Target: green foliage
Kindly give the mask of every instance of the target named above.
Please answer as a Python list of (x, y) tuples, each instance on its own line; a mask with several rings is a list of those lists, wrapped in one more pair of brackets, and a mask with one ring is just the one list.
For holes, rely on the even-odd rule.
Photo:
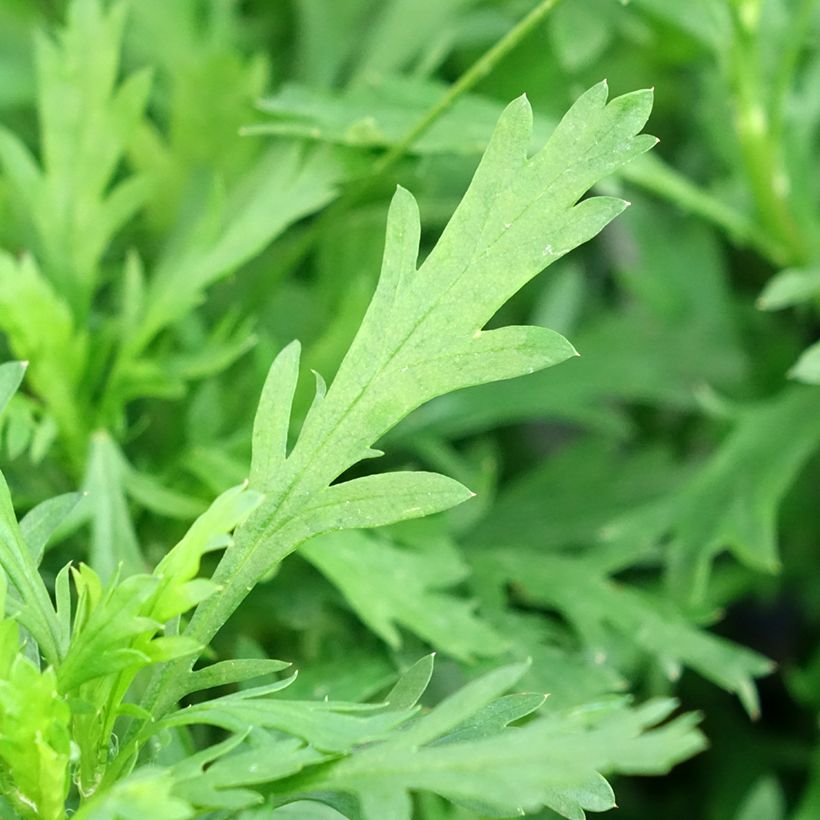
[[(619, 805), (625, 818), (809, 818), (818, 814), (816, 500), (820, 426), (818, 139), (819, 14), (812, 0), (695, 3), (519, 0), (296, 0), (291, 4), (76, 0), (31, 4), (13, 0), (0, 7), (0, 364), (0, 813), (3, 818), (282, 818), (286, 820), (475, 820), (524, 814), (575, 819)], [(658, 789), (631, 776), (664, 775)]]

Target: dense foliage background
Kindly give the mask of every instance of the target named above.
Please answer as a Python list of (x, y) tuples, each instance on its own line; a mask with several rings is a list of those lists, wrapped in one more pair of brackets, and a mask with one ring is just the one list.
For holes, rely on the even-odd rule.
[[(567, 335), (582, 356), (531, 376), (460, 391), (425, 405), (387, 435), (386, 456), (366, 471), (411, 467), (441, 471), (462, 481), (478, 496), (449, 513), (384, 529), (329, 535), (310, 542), (252, 593), (214, 643), (215, 656), (286, 658), (301, 670), (291, 689), (299, 697), (366, 700), (386, 690), (401, 670), (434, 648), (439, 660), (427, 703), (506, 660), (533, 659), (520, 688), (549, 693), (552, 707), (567, 708), (619, 692), (678, 695), (685, 711), (701, 710), (710, 748), (661, 779), (618, 779), (619, 819), (807, 820), (820, 816), (819, 692), (820, 534), (816, 495), (820, 473), (820, 348), (815, 347), (820, 286), (820, 4), (811, 0), (565, 0), (556, 4), (459, 87), (454, 84), (537, 5), (531, 0), (306, 0), (259, 2), (134, 0), (101, 17), (90, 2), (0, 2), (0, 359), (30, 360), (25, 386), (0, 420), (3, 469), (21, 513), (46, 498), (83, 487), (89, 494), (50, 545), (42, 566), (49, 582), (66, 561), (83, 557), (103, 576), (155, 564), (213, 497), (247, 476), (253, 414), (271, 360), (294, 337), (303, 343), (303, 364), (330, 381), (364, 314), (378, 275), (388, 203), (398, 182), (415, 193), (423, 220), (422, 257), (461, 199), (504, 104), (525, 91), (533, 105), (538, 146), (579, 93), (606, 77), (613, 94), (654, 86), (656, 106), (648, 127), (661, 144), (598, 187), (631, 200), (632, 207), (592, 242), (557, 262), (502, 309), (496, 323), (544, 325)], [(416, 816), (432, 820), (480, 816), (427, 795), (418, 799)], [(295, 398), (296, 429), (309, 408), (314, 386), (303, 378)]]

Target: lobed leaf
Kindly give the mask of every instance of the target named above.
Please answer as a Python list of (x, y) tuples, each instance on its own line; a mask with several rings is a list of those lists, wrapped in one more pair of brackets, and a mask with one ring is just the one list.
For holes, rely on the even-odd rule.
[[(301, 553), (338, 587), (351, 607), (369, 627), (392, 647), (397, 648), (403, 643), (395, 625), (400, 625), (438, 649), (454, 657), (466, 660), (501, 654), (507, 644), (490, 625), (475, 614), (473, 603), (440, 590), (463, 579), (468, 572), (456, 555), (447, 551), (442, 544), (436, 544), (433, 549), (422, 551), (402, 549), (375, 534), (353, 532), (322, 536), (303, 545)], [(368, 568), (367, 576), (360, 570), (363, 566)], [(372, 583), (373, 576), (379, 579), (377, 586)]]

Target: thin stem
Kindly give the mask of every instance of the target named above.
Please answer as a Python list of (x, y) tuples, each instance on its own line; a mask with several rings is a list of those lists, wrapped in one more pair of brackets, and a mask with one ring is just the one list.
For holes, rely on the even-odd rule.
[(776, 138), (782, 138), (787, 100), (795, 75), (800, 55), (806, 45), (807, 37), (811, 30), (811, 17), (817, 6), (817, 0), (800, 0), (797, 9), (791, 13), (787, 33), (774, 75), (771, 99), (771, 117), (772, 131)]
[(789, 181), (782, 152), (782, 136), (773, 127), (772, 116), (774, 112), (766, 106), (762, 97), (762, 90), (765, 86), (761, 68), (759, 35), (760, 15), (757, 4), (747, 2), (733, 8), (734, 37), (729, 56), (730, 81), (734, 98), (736, 127), (750, 188), (761, 220), (768, 230), (787, 249), (788, 257), (781, 264), (802, 264), (808, 255), (804, 236), (794, 216), (789, 198)]
[(474, 88), (478, 83), (492, 72), (499, 62), (513, 50), (546, 16), (557, 4), (560, 0), (542, 0), (507, 33), (479, 58), (417, 122), (396, 144), (375, 163), (373, 176), (380, 175), (393, 166), (430, 128), (439, 119), (446, 113), (459, 98)]
[(785, 265), (789, 258), (789, 250), (752, 219), (699, 187), (675, 169), (654, 155), (647, 155), (624, 167), (620, 172), (621, 177), (632, 184), (664, 199), (722, 229), (732, 241), (739, 245), (753, 248), (776, 265)]

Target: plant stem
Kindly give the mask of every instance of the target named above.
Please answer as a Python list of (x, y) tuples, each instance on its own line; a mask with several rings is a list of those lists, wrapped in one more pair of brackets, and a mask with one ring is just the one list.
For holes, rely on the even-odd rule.
[(789, 198), (789, 180), (782, 152), (782, 134), (773, 119), (779, 113), (764, 104), (761, 90), (765, 87), (760, 64), (759, 41), (760, 12), (758, 4), (748, 2), (733, 5), (734, 37), (729, 56), (729, 71), (735, 105), (735, 122), (749, 184), (762, 223), (787, 251), (787, 258), (776, 261), (780, 264), (800, 265), (806, 261), (808, 254), (804, 236), (794, 216)]
[(740, 245), (753, 248), (776, 265), (785, 265), (789, 257), (789, 249), (769, 234), (745, 214), (720, 200), (698, 186), (660, 158), (653, 155), (647, 155), (620, 170), (621, 177), (632, 184), (662, 198), (724, 230), (732, 241)]
[(446, 113), (459, 98), (471, 90), (483, 79), (490, 74), (500, 61), (512, 51), (546, 16), (557, 4), (560, 0), (542, 0), (531, 11), (477, 60), (417, 122), (413, 127), (376, 162), (373, 171), (373, 176), (381, 175), (395, 164), (420, 137), (424, 135), (441, 116)]

